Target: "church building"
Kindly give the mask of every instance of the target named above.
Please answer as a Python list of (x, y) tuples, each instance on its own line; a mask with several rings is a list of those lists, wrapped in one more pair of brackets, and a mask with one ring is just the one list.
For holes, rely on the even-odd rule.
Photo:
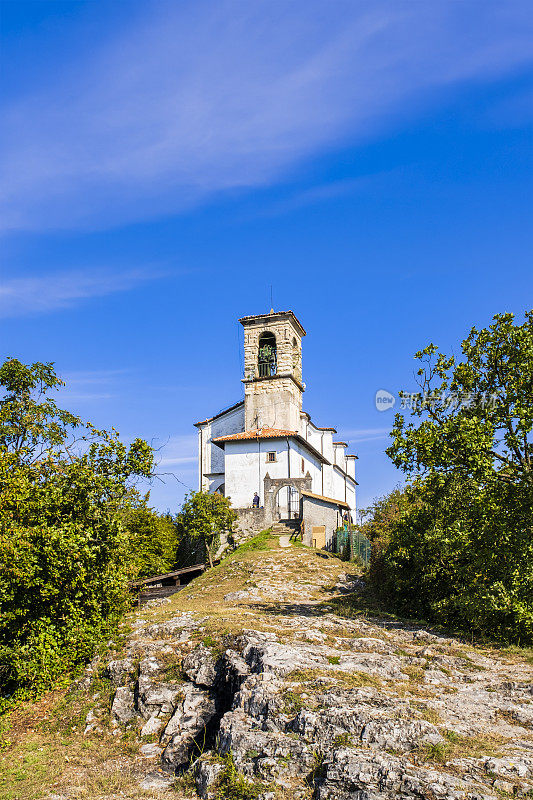
[(318, 426), (302, 408), (302, 398), (305, 387), (302, 377), (302, 339), (307, 333), (292, 311), (278, 312), (267, 314), (248, 316), (239, 320), (244, 329), (244, 399), (197, 424), (199, 443), (199, 487), (201, 491), (220, 492), (229, 498), (238, 515), (241, 532), (251, 535), (280, 521), (301, 532), (305, 543), (316, 546), (328, 546), (337, 528), (347, 519), (355, 519), (356, 500), (355, 455), (347, 454), (345, 442), (335, 440), (336, 428)]

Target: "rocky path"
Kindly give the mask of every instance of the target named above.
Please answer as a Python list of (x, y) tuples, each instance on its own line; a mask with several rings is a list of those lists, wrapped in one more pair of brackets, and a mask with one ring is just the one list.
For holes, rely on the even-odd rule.
[[(85, 737), (97, 737), (110, 727), (116, 736), (135, 740), (142, 769), (138, 782), (139, 797), (154, 796), (268, 798), (284, 797), (347, 800), (496, 798), (533, 796), (533, 667), (526, 653), (484, 649), (420, 628), (356, 611), (361, 581), (345, 572), (347, 565), (304, 548), (272, 548), (235, 556), (162, 604), (142, 609), (133, 620), (125, 649), (103, 664), (94, 663), (84, 680), (89, 693), (94, 674), (102, 674), (115, 685), (111, 713), (97, 704), (87, 717)], [(231, 783), (240, 782), (240, 794), (230, 794)]]

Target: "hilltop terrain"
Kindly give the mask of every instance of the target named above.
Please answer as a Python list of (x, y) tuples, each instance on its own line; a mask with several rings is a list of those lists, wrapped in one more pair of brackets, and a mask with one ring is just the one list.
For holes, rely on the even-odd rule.
[(110, 800), (114, 798), (249, 798), (315, 798), (321, 800), (416, 798), (451, 800), (533, 795), (533, 659), (531, 651), (474, 645), (419, 624), (404, 622), (364, 607), (360, 581), (352, 566), (326, 554), (301, 547), (280, 550), (277, 540), (262, 534), (174, 596), (131, 614), (107, 653), (95, 659), (75, 686), (16, 713), (2, 756), (1, 796), (9, 800)]

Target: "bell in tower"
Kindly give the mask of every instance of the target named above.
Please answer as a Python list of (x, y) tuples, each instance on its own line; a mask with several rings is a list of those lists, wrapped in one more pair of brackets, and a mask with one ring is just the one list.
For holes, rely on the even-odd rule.
[(277, 370), (277, 347), (275, 335), (268, 331), (260, 334), (258, 345), (258, 377), (271, 377), (275, 375)]

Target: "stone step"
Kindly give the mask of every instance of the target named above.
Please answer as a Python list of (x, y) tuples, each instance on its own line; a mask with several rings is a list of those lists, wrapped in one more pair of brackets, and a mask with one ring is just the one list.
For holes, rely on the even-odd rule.
[(271, 531), (273, 535), (287, 535), (291, 536), (298, 532), (298, 531), (293, 528), (277, 523), (273, 525)]

